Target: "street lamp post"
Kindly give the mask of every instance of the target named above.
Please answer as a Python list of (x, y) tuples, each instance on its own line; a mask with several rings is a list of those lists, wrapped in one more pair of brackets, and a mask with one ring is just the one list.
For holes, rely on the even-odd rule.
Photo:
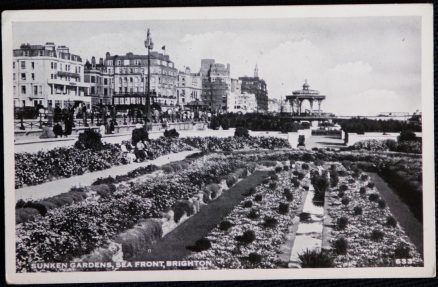
[(146, 113), (145, 122), (149, 121), (151, 116), (150, 113), (150, 53), (153, 48), (153, 42), (151, 37), (149, 27), (147, 30), (147, 38), (145, 41), (145, 47), (147, 48), (148, 54), (148, 64), (147, 62), (148, 68), (147, 88), (146, 101), (145, 105), (146, 107)]

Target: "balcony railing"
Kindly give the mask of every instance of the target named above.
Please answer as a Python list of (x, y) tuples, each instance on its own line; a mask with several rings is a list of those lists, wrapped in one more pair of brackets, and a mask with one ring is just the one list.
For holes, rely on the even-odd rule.
[(67, 77), (76, 78), (80, 78), (80, 75), (78, 73), (66, 72), (62, 71), (58, 71), (57, 74), (59, 76)]

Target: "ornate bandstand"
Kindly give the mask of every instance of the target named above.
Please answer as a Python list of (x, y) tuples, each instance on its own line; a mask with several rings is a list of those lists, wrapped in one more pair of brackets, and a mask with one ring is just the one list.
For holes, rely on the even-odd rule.
[[(297, 116), (321, 116), (321, 104), (323, 100), (327, 97), (324, 95), (320, 95), (320, 92), (317, 90), (311, 90), (306, 79), (302, 89), (303, 90), (297, 90), (292, 92), (292, 95), (286, 95), (286, 99), (291, 106), (292, 110), (292, 115)], [(310, 109), (308, 112), (302, 111), (302, 106), (304, 101), (308, 100), (310, 105)], [(317, 105), (317, 109), (314, 109), (315, 102)]]

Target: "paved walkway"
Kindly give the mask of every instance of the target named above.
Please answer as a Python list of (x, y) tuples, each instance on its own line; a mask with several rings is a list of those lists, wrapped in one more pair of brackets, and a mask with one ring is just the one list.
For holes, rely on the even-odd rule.
[(420, 253), (423, 254), (423, 225), (416, 219), (414, 215), (409, 208), (399, 197), (393, 190), (378, 174), (374, 173), (368, 173), (370, 176), (380, 194), (386, 202), (393, 215), (397, 221), (404, 230), (406, 234), (417, 248)]
[(323, 148), (327, 147), (332, 148), (339, 148), (343, 146), (344, 146), (344, 141), (340, 137), (332, 136), (326, 135), (328, 136), (321, 136), (313, 135), (306, 139), (306, 147), (307, 149), (311, 149), (315, 147), (318, 148)]
[[(45, 151), (50, 150), (54, 148), (61, 147), (65, 147), (72, 146), (77, 140), (77, 136), (72, 136), (68, 138), (48, 139), (39, 139), (35, 138), (31, 139), (20, 139), (15, 142), (14, 151), (16, 153), (27, 152), (34, 153), (40, 151)], [(234, 129), (224, 130), (216, 130), (207, 129), (203, 130), (184, 130), (178, 131), (181, 137), (194, 137), (198, 136), (203, 137), (211, 136), (220, 137), (228, 137), (234, 135)], [(131, 140), (131, 132), (124, 133), (109, 135), (105, 135), (102, 139), (102, 141), (109, 143), (115, 144), (127, 140), (127, 141)], [(163, 135), (163, 131), (155, 131), (149, 133), (149, 139), (156, 139)]]
[(48, 182), (38, 185), (32, 186), (28, 186), (15, 190), (16, 202), (20, 199), (27, 200), (38, 200), (54, 196), (61, 193), (68, 192), (72, 186), (87, 186), (92, 184), (97, 179), (101, 177), (106, 177), (110, 176), (114, 177), (118, 175), (124, 175), (130, 171), (142, 166), (146, 166), (152, 164), (159, 166), (166, 164), (173, 161), (178, 161), (183, 159), (189, 155), (198, 152), (198, 150), (193, 151), (186, 151), (165, 155), (153, 160), (137, 163), (133, 163), (126, 165), (115, 166), (108, 169), (99, 171), (86, 173), (82, 175), (70, 177)]
[(251, 187), (256, 186), (262, 182), (269, 173), (268, 171), (256, 171), (253, 174), (242, 180), (230, 189), (226, 191), (217, 199), (205, 206), (196, 214), (189, 218), (165, 236), (155, 245), (151, 247), (151, 252), (149, 253), (146, 251), (135, 256), (132, 260), (135, 261), (161, 260), (181, 260), (191, 253), (185, 246), (193, 246), (196, 240), (200, 239), (207, 235), (210, 231), (220, 223), (224, 217), (230, 213), (234, 207), (238, 204), (246, 197), (241, 195)]

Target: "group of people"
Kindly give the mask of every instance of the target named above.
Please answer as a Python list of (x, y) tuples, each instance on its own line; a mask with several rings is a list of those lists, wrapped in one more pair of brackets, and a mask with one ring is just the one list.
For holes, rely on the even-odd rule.
[(121, 149), (122, 151), (131, 162), (141, 162), (152, 156), (146, 148), (148, 144), (149, 140), (149, 136), (148, 134), (146, 125), (137, 124), (135, 129), (133, 131), (133, 140), (132, 144), (129, 142), (122, 142)]
[(206, 122), (211, 120), (212, 115), (211, 112), (199, 111), (198, 110), (192, 111), (185, 111), (178, 109), (168, 109), (163, 112), (153, 108), (152, 113), (152, 119), (154, 123), (177, 122), (198, 121), (202, 121)]

